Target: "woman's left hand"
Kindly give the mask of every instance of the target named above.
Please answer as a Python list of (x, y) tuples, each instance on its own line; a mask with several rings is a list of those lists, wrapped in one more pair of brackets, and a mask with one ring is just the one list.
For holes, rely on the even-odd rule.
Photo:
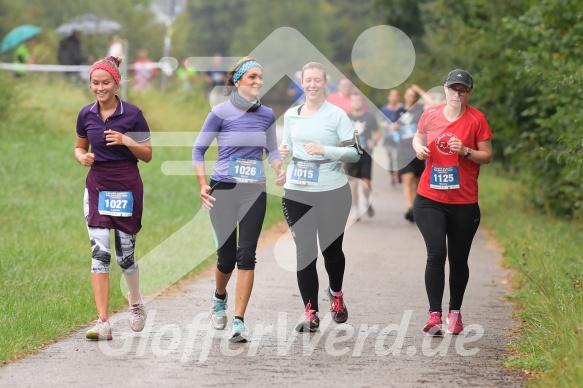
[(282, 186), (285, 184), (286, 180), (286, 171), (281, 167), (278, 169), (276, 169), (276, 172), (278, 176), (275, 181), (274, 183), (278, 186)]
[(304, 147), (306, 151), (309, 155), (318, 155), (323, 156), (325, 152), (325, 150), (324, 146), (317, 144), (313, 143), (309, 143), (304, 145)]
[(455, 137), (452, 137), (448, 142), (449, 148), (450, 146), (451, 151), (458, 153), (460, 155), (465, 156), (467, 152), (466, 148), (461, 141), (461, 140)]
[(122, 133), (109, 129), (105, 131), (104, 131), (106, 138), (105, 136), (106, 143), (108, 146), (117, 145), (124, 145), (123, 139), (124, 135)]

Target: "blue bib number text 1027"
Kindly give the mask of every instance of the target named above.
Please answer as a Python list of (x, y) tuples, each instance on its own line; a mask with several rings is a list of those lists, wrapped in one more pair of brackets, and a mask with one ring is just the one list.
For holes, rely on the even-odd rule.
[(133, 212), (133, 205), (134, 201), (132, 192), (126, 191), (100, 191), (99, 194), (98, 210), (99, 214), (121, 217), (131, 217)]

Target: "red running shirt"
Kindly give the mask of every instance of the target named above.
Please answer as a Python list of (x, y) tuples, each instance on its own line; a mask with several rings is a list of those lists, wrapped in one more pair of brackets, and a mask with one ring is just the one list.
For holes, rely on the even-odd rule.
[[(453, 137), (460, 139), (464, 146), (477, 150), (477, 143), (491, 139), (492, 133), (484, 114), (472, 106), (467, 105), (464, 114), (454, 122), (450, 122), (444, 117), (443, 110), (445, 103), (437, 106), (429, 108), (423, 112), (418, 124), (418, 133), (427, 135), (427, 146), (431, 152), (425, 169), (421, 177), (417, 192), (420, 195), (438, 202), (450, 204), (470, 204), (478, 202), (478, 178), (480, 165), (450, 150), (448, 140)], [(446, 190), (435, 189), (430, 187), (431, 176), (434, 172), (434, 167), (449, 167), (457, 166), (459, 177), (459, 188)]]

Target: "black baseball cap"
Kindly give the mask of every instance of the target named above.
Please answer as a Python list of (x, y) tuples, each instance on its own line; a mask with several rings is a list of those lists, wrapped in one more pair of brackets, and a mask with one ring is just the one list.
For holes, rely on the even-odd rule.
[(451, 71), (448, 75), (446, 79), (445, 85), (448, 86), (455, 84), (461, 84), (473, 89), (473, 81), (472, 77), (470, 73), (462, 69), (456, 69)]

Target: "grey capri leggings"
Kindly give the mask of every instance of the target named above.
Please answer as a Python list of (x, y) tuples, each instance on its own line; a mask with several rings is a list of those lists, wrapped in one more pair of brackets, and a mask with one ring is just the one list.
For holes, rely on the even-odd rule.
[[(110, 240), (110, 229), (98, 227), (87, 226), (89, 236), (91, 244), (92, 256), (91, 273), (109, 273), (111, 257)], [(114, 234), (116, 257), (117, 262), (124, 274), (131, 275), (135, 273), (138, 269), (138, 264), (135, 262), (134, 255), (136, 236), (114, 229)], [(85, 189), (84, 200), (84, 210), (85, 218), (87, 219), (89, 211), (88, 194), (87, 189)]]

